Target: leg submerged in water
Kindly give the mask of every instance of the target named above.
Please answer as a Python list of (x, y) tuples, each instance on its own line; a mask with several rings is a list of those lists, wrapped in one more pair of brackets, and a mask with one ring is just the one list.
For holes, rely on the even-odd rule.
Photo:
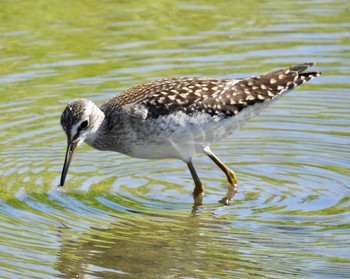
[(221, 203), (225, 205), (229, 205), (231, 204), (231, 200), (234, 196), (237, 191), (238, 182), (235, 173), (229, 168), (217, 157), (214, 154), (210, 149), (209, 147), (204, 147), (204, 152), (219, 168), (226, 174), (228, 183), (228, 190), (226, 196), (219, 201)]
[(201, 205), (202, 203), (204, 191), (204, 188), (198, 176), (191, 160), (188, 162), (186, 162), (189, 169), (191, 173), (195, 186), (193, 193), (194, 203), (196, 205)]

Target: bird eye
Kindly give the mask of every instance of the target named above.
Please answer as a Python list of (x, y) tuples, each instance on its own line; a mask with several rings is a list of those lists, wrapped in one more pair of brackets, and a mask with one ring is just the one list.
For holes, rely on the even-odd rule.
[(88, 120), (83, 120), (85, 121), (81, 122), (80, 127), (80, 129), (84, 129), (87, 128), (89, 123)]

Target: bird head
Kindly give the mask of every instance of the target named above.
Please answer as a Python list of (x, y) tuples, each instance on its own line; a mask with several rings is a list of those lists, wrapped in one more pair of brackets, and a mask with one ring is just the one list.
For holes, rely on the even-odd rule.
[(101, 111), (92, 101), (85, 99), (75, 99), (69, 103), (63, 112), (61, 116), (61, 125), (66, 134), (67, 138), (67, 149), (60, 182), (60, 186), (64, 185), (65, 180), (73, 155), (75, 149), (88, 137), (92, 135), (96, 132), (100, 125), (103, 119), (101, 119), (101, 114), (104, 115)]

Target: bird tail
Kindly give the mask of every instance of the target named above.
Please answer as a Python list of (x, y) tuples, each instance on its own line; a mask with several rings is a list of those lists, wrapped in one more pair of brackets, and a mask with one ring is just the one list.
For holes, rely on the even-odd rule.
[(276, 71), (256, 77), (260, 84), (263, 84), (273, 92), (273, 95), (280, 95), (312, 79), (321, 75), (321, 72), (303, 72), (312, 66), (316, 63), (304, 63), (298, 65), (292, 66)]

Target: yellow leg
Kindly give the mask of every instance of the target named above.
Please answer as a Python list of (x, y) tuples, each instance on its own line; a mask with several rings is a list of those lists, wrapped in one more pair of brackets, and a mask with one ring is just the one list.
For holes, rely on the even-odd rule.
[(210, 149), (209, 147), (205, 147), (204, 150), (205, 154), (226, 174), (228, 182), (228, 191), (225, 197), (218, 202), (225, 204), (223, 205), (227, 205), (231, 204), (231, 200), (237, 191), (238, 182), (235, 173), (230, 169), (217, 157), (214, 154)]
[(204, 191), (204, 188), (199, 178), (193, 165), (192, 161), (188, 161), (190, 162), (186, 162), (188, 167), (190, 171), (195, 184), (195, 187), (193, 193), (194, 202), (195, 206), (203, 204), (202, 203)]

